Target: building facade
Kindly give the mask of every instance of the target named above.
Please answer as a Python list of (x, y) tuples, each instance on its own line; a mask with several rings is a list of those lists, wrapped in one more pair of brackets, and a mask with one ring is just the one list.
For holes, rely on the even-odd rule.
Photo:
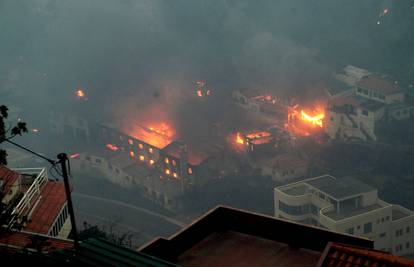
[(274, 215), (279, 218), (283, 218), (302, 223), (314, 225), (340, 232), (369, 238), (374, 240), (374, 248), (389, 252), (397, 255), (406, 255), (414, 253), (414, 212), (398, 205), (390, 204), (378, 198), (377, 190), (353, 178), (337, 178), (329, 175), (325, 175), (274, 188), (274, 202), (275, 208)]

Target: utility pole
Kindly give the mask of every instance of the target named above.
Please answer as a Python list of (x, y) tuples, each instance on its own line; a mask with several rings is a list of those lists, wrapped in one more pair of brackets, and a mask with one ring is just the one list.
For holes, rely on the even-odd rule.
[(64, 178), (64, 183), (67, 200), (68, 208), (71, 224), (72, 230), (75, 249), (78, 248), (79, 243), (78, 239), (78, 235), (76, 225), (75, 216), (72, 202), (70, 185), (69, 182), (68, 172), (67, 169), (66, 162), (68, 162), (68, 158), (66, 153), (61, 153), (57, 155), (58, 161), (61, 165), (63, 180)]

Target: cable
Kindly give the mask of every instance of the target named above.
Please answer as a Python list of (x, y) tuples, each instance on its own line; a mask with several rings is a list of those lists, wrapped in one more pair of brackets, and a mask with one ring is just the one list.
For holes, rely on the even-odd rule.
[(53, 165), (58, 163), (57, 162), (46, 157), (25, 147), (18, 144), (8, 139), (7, 139), (3, 141), (8, 142), (22, 149), (39, 157), (47, 161), (51, 164)]

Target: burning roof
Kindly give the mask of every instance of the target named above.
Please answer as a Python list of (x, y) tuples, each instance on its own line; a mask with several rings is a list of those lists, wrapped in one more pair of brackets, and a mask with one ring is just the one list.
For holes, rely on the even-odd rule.
[(163, 149), (173, 142), (174, 135), (174, 131), (172, 129), (168, 124), (164, 123), (160, 123), (158, 124), (151, 124), (147, 127), (141, 125), (135, 126), (129, 134), (133, 137), (141, 141), (146, 143), (159, 149)]

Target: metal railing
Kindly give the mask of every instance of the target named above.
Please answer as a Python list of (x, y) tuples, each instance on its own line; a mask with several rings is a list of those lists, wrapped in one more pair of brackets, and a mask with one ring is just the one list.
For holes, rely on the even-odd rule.
[(47, 173), (45, 168), (23, 168), (19, 169), (13, 169), (18, 172), (22, 175), (36, 175), (36, 177), (33, 181), (29, 188), (24, 194), (20, 201), (14, 208), (11, 214), (12, 219), (9, 223), (10, 228), (14, 224), (19, 217), (32, 214), (29, 212), (34, 208), (35, 204), (38, 200), (41, 195), (41, 191), (42, 187), (46, 184), (48, 180)]

